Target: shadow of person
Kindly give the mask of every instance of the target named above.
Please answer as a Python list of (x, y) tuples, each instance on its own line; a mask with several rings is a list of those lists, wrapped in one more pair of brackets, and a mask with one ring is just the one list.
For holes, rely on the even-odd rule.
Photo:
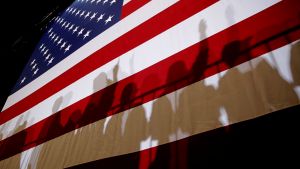
[[(42, 142), (47, 141), (49, 135), (54, 135), (51, 133), (54, 133), (59, 130), (63, 127), (62, 123), (61, 118), (60, 116), (55, 116), (55, 118), (50, 118), (51, 121), (46, 123), (44, 123), (44, 125), (40, 131), (41, 131), (39, 135), (39, 140)], [(61, 97), (57, 98), (53, 105), (52, 110), (53, 114), (59, 111), (60, 108), (63, 102), (63, 96), (59, 96)]]
[(218, 119), (220, 115), (219, 112), (220, 104), (218, 101), (218, 95), (214, 87), (209, 85), (205, 85), (205, 81), (201, 81), (191, 85), (182, 92), (180, 96), (179, 103), (178, 113), (177, 118), (178, 124), (182, 132), (187, 132), (191, 134), (194, 134), (207, 131), (222, 126)]
[[(180, 125), (183, 132), (190, 132), (192, 127), (193, 127), (194, 132), (203, 132), (221, 125), (218, 121), (218, 110), (219, 105), (214, 101), (216, 92), (213, 86), (206, 86), (203, 80), (191, 85), (184, 90), (180, 96), (179, 107), (179, 112), (178, 121)], [(206, 38), (206, 31), (207, 27), (205, 21), (201, 19), (199, 26), (200, 40), (203, 39), (200, 44), (199, 48), (199, 52), (196, 59), (193, 64), (192, 71), (192, 76), (199, 80), (204, 77), (204, 73), (209, 67), (208, 59), (210, 55), (209, 54), (209, 42)], [(191, 124), (187, 121), (193, 122)], [(194, 126), (190, 125), (193, 124)]]
[[(118, 154), (121, 152), (126, 153), (126, 151), (133, 151), (134, 148), (136, 148), (136, 141), (134, 137), (132, 138), (128, 138), (133, 135), (127, 130), (133, 129), (129, 126), (131, 125), (126, 122), (126, 117), (123, 116), (129, 115), (128, 114), (130, 105), (133, 100), (135, 96), (136, 90), (137, 90), (135, 84), (131, 83), (128, 83), (123, 89), (121, 89), (122, 93), (121, 94), (120, 103), (115, 110), (112, 111), (116, 112), (120, 112), (124, 111), (126, 112), (114, 114), (113, 116), (110, 116), (105, 119), (103, 130), (104, 137), (105, 139), (102, 146), (105, 146), (105, 149), (104, 156), (113, 156)], [(136, 168), (138, 164), (138, 160), (135, 162), (130, 163), (131, 167)], [(122, 130), (124, 131), (124, 135), (122, 135)], [(132, 134), (137, 134), (136, 136), (139, 136), (136, 132)], [(122, 126), (123, 122), (125, 122), (125, 123), (124, 127), (123, 124)], [(133, 125), (137, 123), (136, 121)], [(127, 119), (128, 121), (128, 116)], [(135, 138), (138, 139), (140, 138)]]
[(220, 81), (219, 93), (223, 95), (222, 102), (228, 115), (228, 119), (231, 124), (249, 119), (287, 107), (293, 105), (298, 104), (298, 99), (296, 94), (293, 89), (293, 86), (291, 85), (281, 77), (277, 70), (268, 64), (268, 62), (263, 59), (261, 59), (257, 66), (245, 73), (241, 73), (237, 68), (233, 68), (224, 75)]
[(137, 90), (137, 88), (135, 84), (134, 83), (130, 83), (128, 84), (123, 88), (121, 96), (120, 105), (120, 109), (122, 110), (126, 110), (130, 108), (132, 102), (134, 101)]
[[(82, 114), (82, 116), (80, 120), (81, 125), (89, 124), (89, 123), (93, 122), (93, 120), (90, 116), (91, 114), (96, 117), (94, 119), (99, 119), (105, 118), (110, 111), (113, 101), (114, 97), (114, 93), (116, 86), (117, 85), (114, 85), (107, 87), (107, 90), (101, 90), (100, 93), (93, 94), (87, 105), (87, 106)], [(100, 73), (94, 80), (93, 86), (94, 92), (98, 92), (100, 88), (101, 89), (102, 89), (112, 82), (108, 79), (106, 74), (104, 73)]]
[(279, 68), (275, 67), (272, 67), (266, 60), (262, 60), (256, 67), (255, 71), (257, 79), (256, 82), (259, 87), (259, 91), (263, 100), (264, 106), (266, 110), (266, 112), (271, 112), (285, 108), (294, 105), (299, 104), (299, 100), (294, 90), (294, 85), (286, 81), (279, 73), (277, 69)]
[[(259, 96), (255, 90), (250, 92), (247, 89), (255, 89), (256, 88), (255, 84), (253, 80), (251, 80), (252, 76), (251, 74), (243, 75), (235, 68), (231, 68), (238, 65), (238, 64), (243, 62), (244, 56), (246, 50), (249, 45), (250, 37), (245, 40), (235, 40), (225, 45), (222, 51), (222, 62), (225, 63), (230, 70), (223, 76), (219, 82), (220, 87), (218, 91), (223, 96), (227, 96), (222, 98), (222, 105), (224, 109), (227, 116), (228, 123), (232, 123), (236, 122), (240, 119), (247, 117), (253, 116), (253, 112), (260, 112), (263, 110), (259, 110), (262, 106), (261, 101), (260, 103)], [(245, 107), (251, 107), (240, 112), (236, 109), (243, 105)], [(248, 59), (252, 58), (246, 53)], [(247, 81), (252, 83), (242, 83)], [(228, 98), (232, 98), (229, 101)], [(259, 98), (254, 100), (253, 98)], [(237, 101), (243, 101), (241, 103)]]
[[(149, 126), (148, 122), (150, 121), (150, 117), (152, 113), (152, 105), (153, 101), (150, 103), (146, 103), (147, 101), (155, 99), (159, 94), (153, 88), (154, 83), (160, 83), (160, 80), (157, 74), (150, 74), (142, 80), (142, 85), (138, 86), (138, 90), (143, 91), (137, 100), (148, 105), (141, 105), (130, 110), (128, 114), (128, 119), (127, 117), (124, 135), (124, 140), (129, 139), (127, 138), (133, 137), (134, 146), (130, 146), (137, 151), (151, 147), (151, 138), (149, 132)], [(137, 156), (137, 159), (132, 167), (131, 165), (130, 168), (148, 168), (150, 164), (152, 159), (152, 155), (151, 151), (140, 151)], [(146, 116), (148, 117), (146, 120)]]
[[(96, 90), (105, 86), (107, 86), (101, 95), (102, 96), (96, 97), (91, 99), (91, 104), (95, 105), (89, 105), (87, 109), (88, 112), (93, 111), (101, 115), (98, 118), (102, 119), (101, 122), (96, 122), (97, 128), (95, 135), (98, 135), (96, 140), (94, 140), (94, 149), (93, 151), (97, 150), (95, 154), (98, 157), (107, 157), (112, 156), (117, 154), (120, 149), (121, 145), (121, 135), (122, 137), (121, 130), (122, 118), (120, 114), (114, 114), (121, 110), (115, 110), (115, 106), (117, 106), (112, 104), (117, 101), (115, 99), (116, 90), (118, 86), (118, 79), (117, 77), (120, 72), (119, 67), (119, 63), (117, 63), (112, 70), (113, 74), (113, 79), (111, 80), (107, 78), (106, 74), (100, 74), (94, 81), (94, 89)], [(106, 84), (103, 86), (104, 82)], [(119, 107), (116, 109), (120, 109)]]
[[(152, 113), (149, 124), (149, 133), (151, 137), (151, 142), (157, 142), (156, 145), (167, 143), (169, 140), (169, 135), (171, 135), (174, 131), (174, 129), (172, 129), (172, 121), (174, 112), (173, 112), (171, 104), (167, 96), (163, 96), (156, 101), (154, 101), (153, 106)], [(154, 158), (154, 159), (150, 165), (149, 168), (168, 168), (169, 166), (169, 162), (171, 158), (171, 151), (170, 149), (166, 150), (168, 151), (162, 150), (158, 147), (157, 148), (156, 154), (151, 154), (151, 157)]]
[[(157, 140), (158, 144), (162, 144), (182, 138), (190, 134), (193, 127), (191, 123), (192, 117), (194, 115), (198, 115), (194, 108), (190, 109), (191, 108), (188, 101), (192, 101), (188, 98), (190, 94), (197, 92), (184, 89), (172, 93), (167, 96), (163, 96), (153, 103), (153, 112), (150, 121), (150, 133), (153, 140)], [(207, 28), (205, 20), (201, 20), (199, 24), (199, 33), (201, 42), (199, 46), (199, 50), (189, 73), (184, 63), (179, 61), (171, 65), (169, 69), (168, 76), (166, 80), (167, 90), (173, 91), (176, 89), (176, 85), (188, 80), (195, 82), (204, 77), (205, 71), (207, 68), (209, 54), (208, 41), (206, 38), (206, 30)], [(188, 144), (186, 143), (181, 145), (171, 144), (162, 148), (158, 147), (155, 160), (151, 163), (150, 168), (174, 168), (178, 167), (185, 168), (187, 167), (187, 162)], [(196, 102), (198, 98), (193, 98), (192, 102)], [(169, 95), (171, 99), (167, 99)], [(195, 103), (195, 105), (199, 105), (199, 103)], [(195, 94), (199, 96), (199, 93)], [(179, 93), (179, 99), (177, 98)], [(189, 76), (185, 75), (189, 74)]]
[(89, 124), (91, 119), (88, 114), (92, 114), (95, 115), (97, 119), (102, 119), (110, 115), (112, 115), (112, 106), (115, 96), (115, 91), (118, 85), (117, 81), (117, 77), (119, 70), (119, 63), (117, 63), (115, 67), (113, 69), (113, 80), (108, 79), (107, 75), (103, 72), (98, 75), (94, 80), (94, 84), (93, 86), (94, 92), (98, 92), (101, 89), (105, 88), (105, 90), (101, 90), (99, 94), (94, 94), (90, 100), (87, 107), (83, 113), (83, 117), (81, 121), (84, 124)]
[(246, 120), (252, 117), (254, 117), (255, 113), (259, 112), (263, 112), (263, 102), (259, 94), (256, 90), (256, 85), (251, 72), (242, 74), (237, 68), (232, 68), (227, 71), (225, 75), (223, 76), (219, 82), (219, 87), (218, 92), (220, 96), (221, 105), (224, 109), (227, 116), (228, 124), (236, 123), (243, 119)]
[[(47, 123), (45, 123), (40, 131), (39, 136), (38, 142), (42, 143), (46, 141), (46, 144), (40, 145), (41, 147), (36, 166), (38, 168), (45, 168), (47, 165), (47, 168), (56, 168), (61, 165), (60, 160), (58, 160), (62, 152), (64, 152), (64, 146), (66, 142), (62, 141), (60, 138), (49, 141), (49, 137), (54, 136), (56, 132), (62, 130), (63, 126), (62, 124), (61, 117), (59, 116), (53, 116), (56, 118), (49, 118)], [(60, 97), (56, 99), (53, 105), (52, 110), (53, 114), (57, 112), (58, 112), (62, 105), (63, 101), (63, 96), (60, 96)]]
[(209, 45), (206, 33), (207, 26), (205, 21), (203, 20), (201, 20), (199, 24), (199, 28), (200, 40), (202, 40), (199, 46), (199, 51), (197, 56), (193, 64), (191, 72), (194, 80), (192, 81), (200, 80), (198, 79), (203, 78), (204, 73), (208, 66), (209, 50)]
[[(17, 154), (9, 158), (4, 160), (0, 163), (0, 167), (7, 168), (20, 168), (22, 165), (21, 153), (18, 153), (23, 151), (23, 146), (26, 146), (26, 141), (27, 133), (24, 129), (26, 128), (27, 122), (28, 121), (25, 121), (14, 130), (20, 132), (13, 132), (16, 133), (13, 137), (15, 137), (16, 138), (9, 141), (9, 142), (5, 140), (0, 142), (1, 145), (0, 146), (1, 147), (0, 152), (0, 158), (4, 158), (6, 157), (2, 156), (4, 151), (5, 152), (8, 152), (8, 154), (9, 157), (10, 155), (9, 153), (13, 154)], [(5, 153), (3, 154), (7, 154), (7, 153)]]
[[(102, 119), (108, 115), (112, 105), (114, 98), (114, 92), (116, 85), (108, 86), (109, 90), (103, 90), (99, 95), (98, 91), (106, 87), (107, 85), (112, 83), (112, 81), (108, 79), (105, 73), (101, 73), (94, 79), (93, 88), (95, 94), (93, 94), (86, 106), (84, 110), (76, 110), (72, 112), (71, 117), (63, 124), (65, 125), (57, 124), (65, 130), (72, 131), (64, 136), (58, 137), (48, 142), (43, 147), (43, 151), (40, 156), (39, 161), (38, 167), (46, 166), (50, 168), (60, 168), (64, 166), (68, 166), (76, 164), (79, 162), (85, 162), (89, 160), (96, 160), (99, 155), (105, 155), (105, 152), (101, 152), (103, 145), (109, 139), (105, 139), (105, 141), (102, 141), (103, 137), (103, 133), (104, 127), (102, 122), (94, 122), (98, 119)], [(63, 102), (62, 98), (59, 98), (55, 103), (53, 107), (53, 112), (59, 111), (59, 108)], [(59, 115), (55, 122), (56, 124), (60, 119)], [(75, 129), (82, 126), (86, 126), (79, 129)], [(45, 126), (45, 131), (49, 130)], [(118, 70), (115, 67), (114, 70)], [(51, 125), (57, 125), (52, 123)], [(50, 134), (49, 132), (46, 134)], [(56, 161), (55, 163), (52, 161)]]
[[(96, 160), (100, 157), (105, 157), (110, 156), (113, 152), (113, 142), (118, 139), (115, 135), (115, 130), (121, 123), (119, 120), (115, 121), (116, 118), (106, 121), (107, 116), (113, 115), (112, 106), (114, 101), (115, 91), (117, 87), (117, 83), (113, 85), (112, 84), (117, 81), (117, 76), (119, 69), (119, 64), (118, 62), (112, 70), (113, 74), (113, 79), (111, 80), (107, 77), (106, 73), (102, 72), (94, 79), (93, 84), (93, 89), (94, 93), (88, 103), (86, 107), (82, 113), (77, 113), (78, 117), (74, 116), (75, 121), (70, 125), (75, 124), (78, 126), (71, 126), (74, 127), (88, 125), (74, 131), (72, 136), (70, 139), (71, 144), (75, 145), (67, 151), (69, 155), (66, 161), (66, 166), (71, 166), (75, 164), (82, 163), (89, 161)], [(113, 127), (111, 125), (117, 125)]]
[[(167, 143), (172, 140), (175, 141), (173, 137), (176, 135), (177, 128), (176, 123), (176, 117), (175, 112), (177, 108), (177, 93), (171, 93), (167, 95), (162, 97), (161, 97), (154, 102), (149, 124), (149, 133), (151, 137), (151, 141), (156, 144), (159, 145)], [(176, 160), (177, 156), (177, 151), (176, 147), (168, 147), (161, 149), (161, 147), (157, 147), (156, 154), (151, 155), (154, 160), (150, 164), (149, 168), (170, 168), (174, 167), (178, 164)], [(180, 83), (183, 80), (185, 80), (185, 76), (187, 71), (185, 66), (183, 62), (179, 61), (171, 65), (168, 72), (168, 75), (166, 79), (166, 88), (167, 92), (176, 89), (176, 84)]]
[[(179, 102), (178, 108), (176, 112), (176, 126), (178, 126), (176, 133), (177, 140), (191, 135), (200, 133), (220, 127), (222, 125), (219, 121), (219, 114), (218, 110), (220, 105), (217, 101), (218, 96), (214, 87), (210, 85), (206, 85), (204, 81), (197, 82), (205, 77), (205, 71), (210, 67), (208, 61), (210, 54), (209, 45), (209, 41), (206, 37), (206, 25), (205, 21), (201, 20), (199, 26), (200, 40), (202, 40), (199, 46), (199, 52), (193, 64), (190, 74), (194, 83), (184, 88), (179, 96)], [(176, 144), (177, 148), (176, 147), (178, 157), (176, 158), (177, 164), (181, 168), (193, 168), (193, 162), (202, 162), (199, 158), (188, 155), (190, 154), (197, 154), (202, 150), (197, 149), (190, 143), (186, 140), (187, 141), (181, 141)]]
[[(124, 131), (121, 142), (121, 152), (124, 153), (135, 152), (141, 150), (142, 146), (141, 148), (142, 141), (146, 139), (147, 135), (147, 123), (145, 115), (145, 110), (143, 106), (139, 106), (132, 109), (126, 111), (121, 114), (123, 114), (122, 119), (122, 124), (126, 123), (124, 124), (126, 125), (121, 125), (121, 130)], [(124, 89), (122, 95), (122, 106), (125, 106), (123, 109), (125, 110), (126, 104), (127, 105), (129, 105), (133, 102), (129, 100), (137, 99), (136, 98), (137, 87), (133, 83), (129, 83)], [(141, 156), (138, 156), (136, 160), (130, 162), (130, 168), (139, 168), (139, 165), (141, 161)]]
[[(235, 123), (243, 119), (245, 120), (250, 118), (255, 116), (253, 115), (258, 112), (262, 112), (262, 101), (259, 95), (256, 90), (257, 87), (253, 79), (253, 75), (251, 72), (253, 68), (251, 62), (246, 64), (250, 65), (250, 73), (241, 73), (238, 69), (233, 67), (248, 60), (251, 60), (251, 56), (248, 51), (250, 47), (249, 43), (251, 39), (250, 37), (243, 40), (236, 40), (232, 41), (225, 45), (222, 51), (221, 56), (221, 62), (225, 64), (229, 70), (226, 73), (220, 80), (219, 83), (218, 94), (219, 92), (221, 101), (220, 109), (220, 113), (222, 108), (222, 110), (227, 119), (227, 124)], [(242, 109), (240, 108), (245, 107)]]
[[(107, 77), (106, 73), (101, 72), (94, 80), (93, 83), (93, 89), (94, 93), (87, 104), (86, 108), (82, 112), (79, 110), (74, 111), (66, 126), (72, 129), (76, 129), (69, 134), (67, 138), (68, 140), (68, 148), (66, 153), (64, 162), (64, 166), (73, 166), (74, 164), (85, 163), (86, 161), (90, 161), (97, 160), (99, 156), (105, 155), (104, 148), (103, 148), (108, 138), (105, 138), (103, 131), (104, 129), (104, 124), (103, 120), (98, 121), (97, 119), (101, 119), (106, 117), (111, 108), (113, 100), (114, 89), (110, 90), (110, 92), (105, 92), (100, 95), (96, 93), (107, 87), (107, 86), (113, 82)], [(78, 129), (77, 128), (81, 126), (85, 126)]]
[[(24, 121), (22, 125), (21, 125), (15, 130), (18, 131), (22, 131), (21, 134), (22, 132), (22, 136), (21, 136), (17, 139), (19, 140), (17, 145), (24, 145), (25, 147), (26, 143), (26, 139), (27, 133), (21, 130), (24, 130), (26, 127), (27, 121)], [(21, 161), (22, 163), (21, 158), (21, 154), (19, 154), (18, 153), (17, 158), (18, 156), (17, 161), (14, 161), (18, 164), (20, 165), (18, 166), (22, 166)], [(20, 152), (23, 150), (19, 151)]]
[[(251, 68), (247, 72), (243, 71), (243, 74), (240, 69), (235, 67), (227, 71), (225, 75), (221, 79), (219, 83), (220, 86), (218, 92), (220, 99), (221, 105), (224, 106), (224, 110), (228, 117), (229, 124), (240, 122), (250, 119), (288, 107), (292, 105), (299, 104), (297, 96), (293, 90), (293, 86), (283, 79), (275, 68), (268, 64), (268, 62), (262, 58), (258, 58), (260, 60), (256, 66)], [(233, 151), (237, 151), (240, 148), (244, 148), (245, 144), (249, 143), (254, 146), (269, 145), (269, 143), (263, 143), (270, 133), (270, 138), (275, 137), (271, 133), (264, 132), (264, 137), (253, 138), (249, 140), (244, 140), (245, 138), (249, 139), (249, 137), (234, 137), (230, 134), (228, 138), (233, 139), (239, 139), (231, 142), (241, 143), (241, 145), (237, 144), (233, 146), (229, 146)], [(272, 145), (272, 149), (263, 150), (262, 153), (268, 152), (269, 155), (272, 151), (277, 152)], [(229, 126), (227, 130), (233, 130)], [(253, 160), (257, 160), (256, 156)], [(232, 133), (237, 131), (233, 131)], [(267, 146), (263, 148), (269, 147)]]

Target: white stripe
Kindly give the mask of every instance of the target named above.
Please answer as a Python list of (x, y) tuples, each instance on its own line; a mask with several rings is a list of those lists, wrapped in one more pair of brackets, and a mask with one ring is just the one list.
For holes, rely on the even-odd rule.
[(123, 2), (123, 6), (124, 6), (129, 2), (132, 0), (124, 0)]
[(39, 77), (30, 83), (25, 86), (21, 89), (10, 96), (8, 98), (2, 110), (2, 111), (13, 105), (24, 98), (40, 88), (58, 76), (78, 63), (98, 50), (111, 42), (124, 34), (152, 17), (178, 1), (179, 0), (163, 0), (165, 1), (157, 0), (153, 0), (149, 3), (148, 3), (141, 8), (125, 18), (95, 38), (85, 45), (80, 48), (65, 59), (56, 65)]
[[(94, 89), (94, 83), (95, 79), (99, 79), (99, 74), (103, 73), (107, 75), (109, 79), (113, 80), (113, 70), (116, 65), (119, 64), (118, 81), (130, 76), (176, 53), (200, 41), (204, 37), (200, 37), (199, 28), (199, 21), (205, 21), (207, 29), (207, 37), (225, 29), (234, 23), (227, 23), (226, 14), (229, 5), (235, 13), (235, 23), (245, 19), (270, 6), (277, 1), (274, 1), (267, 5), (256, 5), (250, 9), (247, 7), (254, 3), (258, 3), (255, 1), (247, 1), (248, 4), (244, 4), (245, 10), (240, 9), (239, 3), (235, 0), (230, 3), (219, 2), (179, 24), (141, 45), (117, 58), (105, 65), (99, 68), (57, 93), (40, 103), (21, 115), (16, 117), (4, 124), (0, 126), (2, 129), (3, 139), (11, 135), (11, 131), (18, 124), (22, 124), (26, 121), (26, 126), (28, 127), (43, 119), (48, 117), (57, 111), (56, 109), (61, 110), (89, 95), (107, 86), (109, 84), (104, 84), (105, 78), (102, 81), (103, 85)], [(53, 106), (60, 97), (64, 97), (62, 103), (53, 111)]]

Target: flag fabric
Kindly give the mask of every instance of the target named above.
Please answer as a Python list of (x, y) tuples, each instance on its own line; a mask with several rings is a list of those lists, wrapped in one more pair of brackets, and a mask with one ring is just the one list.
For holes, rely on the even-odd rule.
[(191, 148), (198, 147), (193, 138), (202, 133), (265, 115), (286, 108), (299, 105), (300, 91), (299, 73), (300, 5), (298, 0), (280, 0), (260, 1), (233, 0), (229, 1), (206, 0), (76, 0), (72, 5), (51, 20), (44, 35), (38, 44), (0, 115), (0, 168), (64, 168), (68, 167), (89, 168), (95, 165), (102, 166), (115, 166), (131, 168), (188, 168), (189, 158), (197, 158), (191, 156)]
[(118, 1), (76, 1), (62, 13), (52, 19), (48, 25), (50, 27), (37, 46), (38, 46), (33, 53), (31, 58), (16, 85), (12, 92), (14, 92), (29, 83), (62, 60), (67, 56), (101, 33), (114, 24), (119, 21), (121, 13), (122, 1)]

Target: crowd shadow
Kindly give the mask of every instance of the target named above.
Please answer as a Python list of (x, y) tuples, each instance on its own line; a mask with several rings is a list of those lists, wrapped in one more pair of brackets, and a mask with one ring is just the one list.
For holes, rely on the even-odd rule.
[[(5, 159), (4, 152), (9, 152), (8, 156), (10, 156), (10, 154), (14, 154), (23, 150), (22, 147), (15, 146), (18, 145), (25, 145), (26, 143), (27, 132), (19, 132), (26, 128), (27, 122), (28, 121), (23, 121), (23, 120), (21, 117), (18, 121), (22, 121), (24, 122), (20, 124), (17, 122), (17, 126), (18, 125), (13, 131), (13, 133), (18, 133), (17, 139), (11, 142), (9, 142), (5, 140), (0, 142), (0, 157), (2, 158), (4, 157)], [(8, 160), (0, 163), (0, 168), (20, 168), (21, 164), (21, 154), (18, 154)], [(1, 137), (2, 139), (2, 134)]]
[[(221, 55), (218, 60), (212, 63), (209, 58), (213, 52), (209, 51), (211, 47), (210, 41), (206, 38), (207, 26), (205, 20), (200, 20), (199, 27), (200, 42), (197, 55), (190, 66), (183, 61), (175, 62), (168, 68), (168, 72), (164, 80), (159, 74), (153, 74), (144, 78), (144, 83), (134, 83), (120, 84), (117, 77), (121, 72), (118, 62), (111, 71), (113, 75), (111, 80), (106, 73), (99, 74), (94, 80), (93, 89), (95, 93), (82, 108), (69, 112), (70, 118), (64, 119), (59, 113), (43, 126), (39, 132), (37, 144), (43, 143), (36, 168), (64, 168), (91, 161), (88, 165), (114, 168), (119, 167), (132, 169), (137, 168), (179, 168), (208, 167), (214, 159), (221, 159), (227, 152), (216, 151), (221, 146), (226, 146), (226, 142), (222, 145), (217, 145), (213, 142), (190, 141), (184, 138), (225, 126), (223, 134), (230, 133), (230, 124), (250, 119), (293, 105), (299, 104), (299, 98), (294, 88), (300, 85), (299, 68), (299, 41), (292, 46), (290, 65), (293, 80), (293, 84), (286, 81), (279, 73), (276, 66), (272, 66), (265, 58), (258, 58), (255, 65), (251, 62), (243, 63), (253, 58), (251, 51), (252, 47), (251, 43), (252, 37), (245, 38), (228, 42), (222, 49)], [(213, 67), (219, 69), (217, 73), (217, 86), (209, 85), (202, 79), (207, 78), (207, 70)], [(53, 103), (52, 112), (60, 112), (61, 105), (68, 102), (65, 98), (71, 99), (72, 94), (67, 97), (61, 96)], [(146, 119), (146, 109), (141, 105), (149, 100), (154, 97), (150, 119)], [(19, 133), (19, 140), (10, 144), (26, 145), (26, 134), (24, 131), (22, 137)], [(157, 81), (165, 81), (165, 85), (157, 88), (152, 87)], [(231, 68), (221, 75), (221, 67)], [(200, 154), (209, 150), (220, 154)], [(247, 67), (247, 71), (241, 71), (237, 66)], [(152, 147), (156, 147), (148, 151), (141, 151)], [(143, 89), (144, 93), (140, 93), (139, 89)], [(270, 42), (265, 42), (261, 45), (266, 45)], [(17, 132), (23, 129), (18, 127)], [(132, 153), (126, 156), (117, 156)], [(120, 95), (119, 100), (115, 95)], [(235, 36), (239, 36), (237, 31)], [(183, 89), (175, 92), (179, 88)], [(174, 96), (174, 100), (169, 98)], [(25, 123), (19, 127), (24, 127)]]
[[(195, 165), (204, 166), (209, 165), (200, 158), (214, 160), (226, 155), (226, 151), (219, 154), (202, 155), (196, 156), (203, 150), (213, 149), (214, 143), (202, 142), (196, 143), (183, 138), (225, 126), (225, 134), (230, 132), (228, 125), (260, 116), (265, 113), (274, 111), (299, 102), (298, 98), (292, 85), (283, 79), (276, 68), (272, 66), (264, 59), (260, 59), (254, 67), (250, 61), (242, 65), (249, 69), (244, 72), (235, 67), (241, 63), (252, 59), (251, 52), (251, 37), (229, 42), (223, 48), (220, 59), (213, 63), (208, 61), (211, 54), (209, 41), (206, 37), (206, 23), (202, 20), (199, 25), (199, 31), (200, 39), (204, 39), (199, 46), (199, 51), (191, 67), (180, 61), (176, 62), (169, 67), (169, 71), (165, 81), (165, 96), (156, 95), (155, 89), (151, 88), (153, 81), (159, 81), (159, 75), (152, 75), (145, 78), (145, 83), (140, 86), (134, 83), (129, 83), (122, 87), (118, 87), (117, 76), (119, 69), (118, 64), (113, 71), (113, 80), (109, 80), (105, 74), (101, 74), (95, 79), (94, 88), (95, 92), (102, 88), (103, 82), (110, 86), (110, 90), (96, 97), (92, 97), (86, 109), (79, 113), (81, 117), (70, 118), (70, 128), (77, 128), (74, 124), (83, 122), (90, 125), (73, 134), (68, 144), (75, 146), (76, 152), (70, 151), (65, 164), (74, 165), (75, 161), (94, 161), (88, 164), (103, 166), (133, 168), (191, 168)], [(222, 75), (218, 75), (217, 86), (207, 85), (205, 80), (198, 82), (207, 76), (206, 72), (210, 67), (225, 66), (231, 69)], [(150, 97), (157, 98), (153, 102), (150, 120), (146, 119), (144, 107), (139, 105), (145, 102), (142, 100)], [(139, 151), (132, 160), (128, 161), (121, 160), (121, 156), (100, 160), (95, 160), (100, 157), (107, 157)], [(175, 94), (175, 108), (170, 98), (170, 93), (182, 86), (191, 84)], [(89, 114), (99, 115), (98, 119), (104, 119), (91, 124)], [(116, 93), (121, 95), (118, 107), (114, 105)], [(151, 92), (143, 95), (137, 91), (142, 88)], [(140, 151), (153, 146), (157, 147), (150, 151)], [(111, 163), (113, 159), (120, 160), (120, 163)], [(169, 144), (169, 141), (186, 140)], [(297, 69), (297, 64), (290, 68)], [(221, 117), (225, 119), (226, 123), (220, 120)], [(293, 72), (294, 76), (298, 77), (297, 73)], [(292, 53), (298, 53), (292, 49)]]

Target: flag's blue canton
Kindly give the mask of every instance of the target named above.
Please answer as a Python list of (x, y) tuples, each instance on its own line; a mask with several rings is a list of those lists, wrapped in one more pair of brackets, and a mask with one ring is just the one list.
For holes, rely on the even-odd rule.
[(120, 20), (120, 17), (123, 0), (76, 0), (75, 2), (59, 15), (51, 20), (47, 30), (34, 51), (22, 74), (12, 92), (15, 92), (39, 76), (72, 53), (76, 50)]

